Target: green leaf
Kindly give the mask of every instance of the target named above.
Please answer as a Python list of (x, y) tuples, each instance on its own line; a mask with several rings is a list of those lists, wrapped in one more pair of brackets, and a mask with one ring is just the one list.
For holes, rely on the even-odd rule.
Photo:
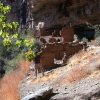
[(16, 44), (19, 48), (20, 46), (21, 48), (22, 42), (21, 40), (17, 40), (16, 43)]
[(1, 29), (0, 31), (0, 36), (1, 36), (3, 32), (2, 31)]
[(7, 32), (3, 32), (1, 36), (4, 38), (8, 38), (9, 37), (9, 33)]
[(17, 23), (19, 22), (12, 22), (12, 26), (14, 30), (15, 29), (16, 30), (19, 24)]
[(12, 39), (13, 38), (17, 39), (19, 36), (17, 32), (16, 34), (12, 35)]
[(7, 25), (8, 28), (12, 29), (13, 28), (11, 24), (9, 22)]
[(12, 42), (9, 38), (4, 38), (3, 42), (4, 46), (8, 47), (9, 48), (11, 46)]

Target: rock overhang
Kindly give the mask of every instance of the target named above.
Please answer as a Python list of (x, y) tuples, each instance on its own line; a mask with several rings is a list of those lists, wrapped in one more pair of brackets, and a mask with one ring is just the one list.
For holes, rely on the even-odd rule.
[(29, 6), (31, 3), (31, 8), (33, 13), (37, 12), (39, 10), (43, 7), (47, 5), (56, 5), (54, 6), (61, 4), (59, 3), (63, 3), (65, 1), (63, 0), (30, 0), (32, 1), (28, 2)]

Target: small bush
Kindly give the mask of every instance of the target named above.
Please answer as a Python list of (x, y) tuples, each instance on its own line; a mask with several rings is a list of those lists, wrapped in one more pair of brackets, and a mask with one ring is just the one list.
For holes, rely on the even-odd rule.
[(32, 61), (34, 59), (35, 55), (35, 53), (31, 50), (25, 53), (25, 57), (30, 61)]

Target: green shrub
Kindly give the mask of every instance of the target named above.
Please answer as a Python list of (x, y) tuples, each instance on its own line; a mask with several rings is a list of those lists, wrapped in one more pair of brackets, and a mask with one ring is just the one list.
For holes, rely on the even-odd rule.
[(7, 74), (15, 70), (18, 66), (17, 65), (19, 64), (19, 60), (20, 62), (23, 58), (24, 60), (24, 53), (22, 52), (23, 53), (19, 53), (18, 56), (17, 56), (14, 58), (10, 60), (6, 59), (5, 62), (6, 63), (4, 67), (5, 67), (6, 73)]

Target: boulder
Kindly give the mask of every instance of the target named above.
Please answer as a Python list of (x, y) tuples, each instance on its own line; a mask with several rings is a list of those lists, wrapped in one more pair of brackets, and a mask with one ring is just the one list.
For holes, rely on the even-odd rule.
[(33, 93), (26, 96), (21, 99), (22, 100), (44, 100), (49, 94), (49, 96), (53, 94), (53, 88), (48, 86), (48, 87), (43, 88)]

